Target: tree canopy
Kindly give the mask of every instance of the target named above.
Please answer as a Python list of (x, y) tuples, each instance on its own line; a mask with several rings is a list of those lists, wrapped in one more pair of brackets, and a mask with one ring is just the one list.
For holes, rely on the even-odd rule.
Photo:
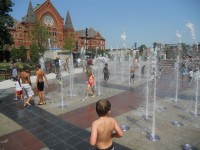
[(39, 50), (36, 44), (32, 44), (31, 47), (30, 52), (31, 62), (36, 63), (38, 63), (40, 57), (39, 52)]
[(39, 48), (39, 52), (43, 54), (46, 49), (47, 45), (48, 36), (48, 32), (47, 27), (43, 26), (38, 22), (36, 22), (33, 28), (31, 28), (29, 36), (31, 37), (33, 44), (34, 44)]
[(3, 48), (5, 44), (6, 45), (10, 45), (14, 43), (13, 42), (12, 36), (9, 31), (9, 27), (12, 27), (14, 23), (14, 19), (10, 16), (9, 12), (12, 12), (12, 6), (15, 4), (10, 0), (0, 0), (0, 48)]
[(76, 45), (74, 37), (74, 35), (72, 32), (69, 37), (66, 38), (63, 48), (67, 50), (69, 50), (73, 51), (75, 49)]

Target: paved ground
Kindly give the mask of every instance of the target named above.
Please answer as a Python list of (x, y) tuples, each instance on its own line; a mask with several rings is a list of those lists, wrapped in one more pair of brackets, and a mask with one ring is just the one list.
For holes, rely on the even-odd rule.
[[(112, 73), (108, 85), (100, 80), (97, 83), (97, 96), (94, 98), (90, 97), (85, 100), (85, 84), (86, 78), (81, 69), (76, 69), (73, 82), (70, 82), (70, 77), (68, 73), (64, 73), (64, 80), (62, 85), (57, 81), (54, 74), (48, 75), (51, 86), (45, 89), (47, 101), (47, 105), (37, 106), (38, 98), (36, 94), (31, 102), (33, 106), (28, 108), (24, 109), (21, 101), (14, 102), (14, 89), (11, 81), (0, 82), (1, 93), (0, 98), (0, 150), (66, 150), (84, 150), (95, 149), (88, 144), (90, 133), (90, 128), (91, 124), (97, 117), (95, 110), (95, 102), (100, 99), (107, 98), (112, 104), (111, 116), (116, 118), (120, 125), (130, 126), (130, 130), (124, 132), (124, 137), (119, 139), (114, 139), (114, 144), (117, 150), (169, 150), (175, 150), (182, 149), (181, 146), (187, 143), (200, 149), (200, 117), (192, 115), (195, 109), (195, 98), (196, 90), (195, 81), (190, 88), (185, 80), (181, 85), (180, 83), (178, 98), (176, 103), (175, 97), (176, 85), (169, 74), (162, 75), (156, 87), (157, 92), (155, 110), (155, 117), (153, 115), (153, 84), (150, 82), (149, 89), (148, 111), (146, 105), (146, 77), (141, 75), (140, 83), (137, 73), (136, 75), (135, 82), (130, 84), (127, 77), (116, 76)], [(152, 141), (147, 138), (147, 135), (151, 134), (153, 129), (156, 135), (160, 136), (160, 141)], [(179, 122), (182, 126), (179, 127), (172, 124), (173, 120)], [(155, 118), (155, 127), (152, 129), (153, 118)], [(148, 112), (148, 120), (143, 117)], [(196, 107), (200, 110), (199, 101)], [(35, 77), (32, 77), (32, 81), (35, 82)]]

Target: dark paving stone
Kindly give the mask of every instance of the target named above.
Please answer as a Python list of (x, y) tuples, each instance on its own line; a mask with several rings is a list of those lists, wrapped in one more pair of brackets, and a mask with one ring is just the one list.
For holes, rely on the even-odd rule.
[(74, 146), (75, 149), (80, 150), (88, 150), (92, 148), (92, 146), (87, 142), (83, 141), (79, 143)]
[(55, 145), (50, 147), (50, 149), (55, 150), (72, 150), (72, 147), (68, 145), (63, 142), (60, 142), (56, 144)]
[(22, 126), (28, 130), (34, 129), (40, 126), (37, 125), (39, 124), (29, 121), (31, 122), (26, 121), (28, 122), (22, 125)]
[(74, 127), (74, 125), (70, 123), (66, 122), (65, 123), (62, 119), (62, 121), (59, 121), (55, 123), (58, 124), (59, 127), (61, 127), (66, 130), (69, 130)]
[(47, 120), (55, 124), (56, 124), (60, 125), (57, 123), (62, 123), (60, 124), (65, 123), (63, 120), (57, 117), (53, 116), (54, 117), (47, 118)]
[(90, 132), (84, 130), (84, 131), (81, 132), (76, 135), (77, 136), (83, 140), (85, 141), (89, 141), (90, 136)]
[(43, 142), (47, 147), (51, 147), (61, 142), (62, 142), (62, 141), (54, 136), (51, 136), (47, 138), (48, 139), (43, 140)]
[(133, 150), (131, 149), (130, 149), (124, 146), (114, 143), (115, 150)]
[(84, 131), (84, 130), (78, 127), (72, 127), (74, 128), (67, 129), (67, 131), (74, 135), (75, 135), (83, 131)]
[(63, 141), (67, 138), (69, 138), (74, 135), (68, 132), (69, 131), (65, 131), (56, 135), (55, 136), (61, 140), (63, 140)]
[(57, 126), (56, 126), (52, 128), (47, 128), (47, 129), (51, 134), (56, 135), (63, 132), (63, 129)]
[(49, 131), (44, 130), (44, 131), (36, 135), (35, 136), (42, 141), (51, 137), (55, 137), (53, 135), (48, 132)]
[(46, 129), (50, 129), (55, 127), (55, 124), (51, 122), (49, 122), (49, 124), (42, 125), (42, 127)]
[(36, 135), (40, 134), (45, 131), (45, 129), (41, 127), (37, 127), (33, 129), (28, 130), (34, 135)]
[(72, 136), (64, 140), (64, 142), (72, 147), (73, 147), (82, 141), (79, 137), (75, 136)]
[(50, 122), (45, 119), (47, 118), (43, 117), (42, 117), (38, 114), (40, 113), (37, 113), (33, 112), (35, 113), (31, 112), (26, 114), (29, 116), (29, 120), (38, 124), (39, 125), (43, 126), (49, 124)]

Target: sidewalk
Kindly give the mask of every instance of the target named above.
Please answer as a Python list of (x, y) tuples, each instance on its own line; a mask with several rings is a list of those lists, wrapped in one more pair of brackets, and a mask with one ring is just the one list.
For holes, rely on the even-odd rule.
[[(6, 89), (10, 88), (15, 87), (14, 82), (11, 80), (5, 80), (1, 82), (0, 83), (0, 91), (2, 89)], [(56, 78), (56, 74), (55, 73), (51, 73), (46, 75), (48, 80), (55, 79)], [(77, 74), (82, 72), (82, 68), (75, 68), (74, 70), (74, 74)], [(36, 82), (36, 76), (31, 76), (31, 82), (34, 83)], [(69, 74), (69, 72), (63, 72), (62, 76), (63, 75), (64, 76), (68, 76)]]

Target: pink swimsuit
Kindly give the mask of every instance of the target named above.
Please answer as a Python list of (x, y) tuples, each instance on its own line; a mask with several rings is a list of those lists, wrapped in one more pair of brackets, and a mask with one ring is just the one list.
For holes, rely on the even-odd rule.
[(89, 77), (88, 82), (89, 85), (92, 86), (94, 85), (94, 76), (93, 75)]

